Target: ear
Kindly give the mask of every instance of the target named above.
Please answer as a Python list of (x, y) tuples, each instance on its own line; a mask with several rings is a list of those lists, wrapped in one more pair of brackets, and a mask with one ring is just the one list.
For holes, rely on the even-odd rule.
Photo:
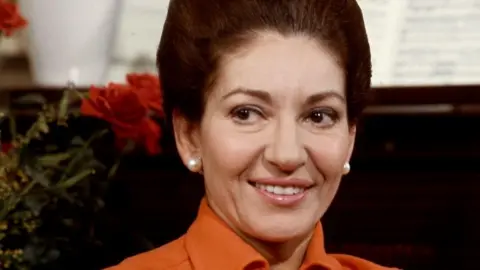
[(175, 110), (172, 115), (172, 121), (175, 140), (177, 149), (182, 160), (185, 166), (189, 167), (188, 166), (189, 161), (193, 158), (201, 158), (200, 147), (200, 137), (199, 126), (191, 122), (180, 113), (179, 111)]
[(349, 141), (347, 157), (345, 161), (346, 162), (350, 162), (351, 157), (353, 152), (355, 143), (356, 135), (357, 128), (356, 125), (351, 125), (349, 128)]

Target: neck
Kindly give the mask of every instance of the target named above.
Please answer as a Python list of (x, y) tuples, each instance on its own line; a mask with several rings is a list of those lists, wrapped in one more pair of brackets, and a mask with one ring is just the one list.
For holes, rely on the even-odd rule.
[(293, 239), (286, 242), (278, 243), (272, 243), (266, 242), (250, 239), (244, 238), (244, 240), (254, 247), (265, 259), (267, 259), (270, 265), (270, 269), (275, 270), (288, 270), (299, 269), (302, 263), (310, 240), (312, 236), (312, 233), (304, 237), (297, 239)]
[(216, 211), (215, 205), (209, 204), (212, 209), (222, 220), (228, 224), (231, 229), (247, 243), (259, 252), (269, 263), (271, 270), (295, 270), (299, 269), (303, 261), (310, 241), (313, 235), (314, 229), (309, 234), (297, 237), (297, 238), (281, 242), (275, 242), (261, 241), (247, 235), (241, 231), (238, 230), (228, 222), (228, 219), (224, 218), (220, 211)]

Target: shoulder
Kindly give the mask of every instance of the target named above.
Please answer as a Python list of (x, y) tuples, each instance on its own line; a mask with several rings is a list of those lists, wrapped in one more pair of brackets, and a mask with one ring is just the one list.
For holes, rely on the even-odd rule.
[(191, 269), (189, 261), (188, 254), (185, 249), (184, 240), (184, 236), (176, 240), (156, 249), (128, 258), (118, 265), (105, 269), (106, 270), (189, 270)]
[(354, 256), (342, 254), (330, 254), (331, 258), (332, 257), (342, 265), (345, 269), (366, 270), (401, 270), (397, 268), (396, 268), (381, 266), (372, 262)]

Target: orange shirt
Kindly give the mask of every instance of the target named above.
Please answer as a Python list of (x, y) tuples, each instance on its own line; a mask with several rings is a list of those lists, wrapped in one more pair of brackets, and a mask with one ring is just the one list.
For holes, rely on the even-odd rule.
[[(228, 227), (210, 208), (204, 199), (201, 204), (197, 218), (185, 235), (166, 245), (153, 250), (127, 259), (120, 264), (105, 270), (235, 270), (269, 270), (268, 262), (253, 248), (247, 244)], [(305, 258), (300, 270), (380, 270), (395, 269), (383, 267), (362, 259), (346, 255), (327, 255), (324, 249), (323, 234), (322, 228), (319, 221), (316, 227), (314, 234), (309, 244)]]

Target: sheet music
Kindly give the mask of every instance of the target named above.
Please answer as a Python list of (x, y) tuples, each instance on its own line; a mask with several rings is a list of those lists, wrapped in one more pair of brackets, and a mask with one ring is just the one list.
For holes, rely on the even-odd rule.
[[(480, 0), (357, 0), (362, 9), (371, 45), (373, 66), (373, 86), (392, 85), (417, 85), (480, 84)], [(154, 70), (155, 55), (168, 8), (168, 0), (124, 0), (124, 6), (120, 21), (114, 56), (116, 62), (112, 69), (110, 78), (121, 78), (125, 73), (135, 69), (135, 63), (140, 62)]]
[(408, 0), (407, 11), (404, 20), (404, 26), (400, 33), (400, 49), (397, 53), (392, 84), (418, 83), (445, 84), (480, 82), (480, 58), (475, 56), (480, 49), (480, 10), (475, 10), (476, 0), (434, 0), (428, 1)]
[(132, 60), (141, 57), (147, 57), (153, 61), (155, 54), (162, 31), (167, 11), (169, 0), (124, 0), (122, 10), (119, 19), (119, 23), (117, 37), (115, 44), (115, 58)]
[(404, 6), (405, 2), (401, 0), (359, 0), (359, 4), (362, 9), (364, 19), (371, 48), (373, 72), (373, 82), (377, 85), (386, 85), (390, 84), (393, 65), (392, 59), (397, 50), (398, 42), (398, 31), (401, 26), (401, 20), (404, 16)]
[[(367, 29), (372, 47), (373, 69), (373, 85), (435, 85), (458, 84), (480, 84), (480, 0), (395, 0), (390, 1), (370, 0), (359, 0), (360, 4), (364, 13)], [(380, 15), (372, 11), (380, 9), (380, 5), (386, 7)], [(392, 16), (396, 18), (396, 24), (389, 20)], [(397, 3), (394, 10), (392, 6), (392, 1)], [(391, 46), (389, 51), (383, 46)]]
[(142, 72), (147, 71), (152, 72), (156, 72), (155, 62), (156, 52), (160, 39), (168, 8), (169, 0), (123, 0), (116, 40), (115, 39), (114, 45), (113, 62), (110, 68), (106, 81), (115, 81), (120, 82), (125, 79), (125, 74), (131, 72)]

